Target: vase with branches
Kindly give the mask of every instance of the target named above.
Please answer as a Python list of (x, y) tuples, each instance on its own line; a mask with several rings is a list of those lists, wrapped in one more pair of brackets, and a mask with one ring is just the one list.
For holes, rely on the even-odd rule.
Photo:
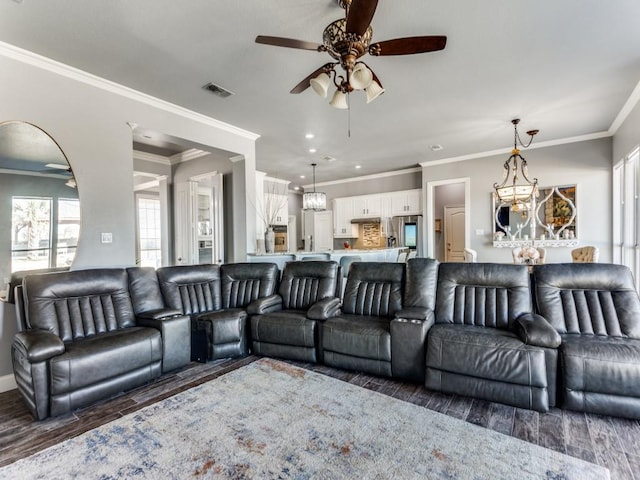
[(273, 253), (274, 249), (274, 237), (273, 226), (279, 222), (278, 217), (281, 210), (286, 206), (288, 202), (286, 186), (282, 186), (271, 182), (265, 182), (265, 187), (263, 199), (258, 199), (258, 201), (262, 200), (262, 203), (257, 206), (256, 211), (264, 225), (265, 231), (265, 247), (266, 253)]

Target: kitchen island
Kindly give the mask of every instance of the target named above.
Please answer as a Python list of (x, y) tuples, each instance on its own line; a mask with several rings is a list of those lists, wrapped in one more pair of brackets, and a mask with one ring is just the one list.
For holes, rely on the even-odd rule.
[(309, 260), (332, 260), (339, 262), (342, 257), (347, 256), (360, 256), (363, 262), (395, 262), (402, 248), (381, 248), (379, 249), (345, 249), (317, 252), (319, 251), (303, 251), (261, 254), (247, 254), (247, 261), (252, 263), (265, 262), (276, 263), (281, 270), (283, 269), (285, 264), (290, 261)]

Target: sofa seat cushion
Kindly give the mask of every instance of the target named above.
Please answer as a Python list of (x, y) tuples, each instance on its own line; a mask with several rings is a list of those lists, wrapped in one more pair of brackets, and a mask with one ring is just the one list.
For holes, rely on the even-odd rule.
[(324, 351), (329, 351), (341, 354), (389, 362), (391, 361), (391, 348), (390, 319), (385, 317), (345, 314), (326, 320), (322, 325), (322, 346)]
[(284, 310), (262, 315), (251, 316), (251, 334), (254, 342), (261, 342), (284, 345), (288, 345), (306, 347), (315, 347), (315, 337), (316, 321), (308, 319), (305, 311), (299, 310)]
[(65, 353), (55, 357), (50, 361), (51, 385), (51, 395), (57, 395), (69, 392), (113, 378), (152, 364), (162, 360), (162, 344), (160, 331), (152, 328), (140, 327), (132, 327), (108, 332), (67, 343)]
[(566, 390), (571, 391), (590, 392), (626, 396), (640, 397), (640, 340), (612, 337), (568, 334), (562, 336), (562, 345), (560, 349), (562, 374)]
[(546, 388), (547, 382), (545, 352), (543, 348), (524, 344), (514, 333), (500, 329), (458, 324), (437, 324), (432, 327), (428, 334), (427, 357), (427, 368), (484, 379), (494, 380), (507, 383)]

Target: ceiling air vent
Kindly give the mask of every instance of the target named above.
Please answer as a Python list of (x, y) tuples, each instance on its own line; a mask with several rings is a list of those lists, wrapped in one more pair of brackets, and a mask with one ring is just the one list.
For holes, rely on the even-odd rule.
[(332, 157), (333, 156), (325, 155), (327, 156), (323, 156), (322, 159), (323, 160), (327, 162), (332, 162), (336, 161), (336, 158)]
[(234, 95), (234, 93), (230, 91), (225, 89), (222, 87), (211, 82), (201, 87), (204, 89), (222, 98), (226, 98), (232, 95)]

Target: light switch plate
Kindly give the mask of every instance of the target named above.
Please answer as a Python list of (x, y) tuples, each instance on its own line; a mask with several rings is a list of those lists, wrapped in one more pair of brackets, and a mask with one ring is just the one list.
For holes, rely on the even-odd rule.
[(485, 230), (483, 229), (476, 229), (475, 232), (476, 236), (483, 236), (485, 234)]
[(112, 243), (113, 239), (113, 234), (110, 232), (102, 232), (101, 235), (101, 243), (105, 244), (106, 243)]

